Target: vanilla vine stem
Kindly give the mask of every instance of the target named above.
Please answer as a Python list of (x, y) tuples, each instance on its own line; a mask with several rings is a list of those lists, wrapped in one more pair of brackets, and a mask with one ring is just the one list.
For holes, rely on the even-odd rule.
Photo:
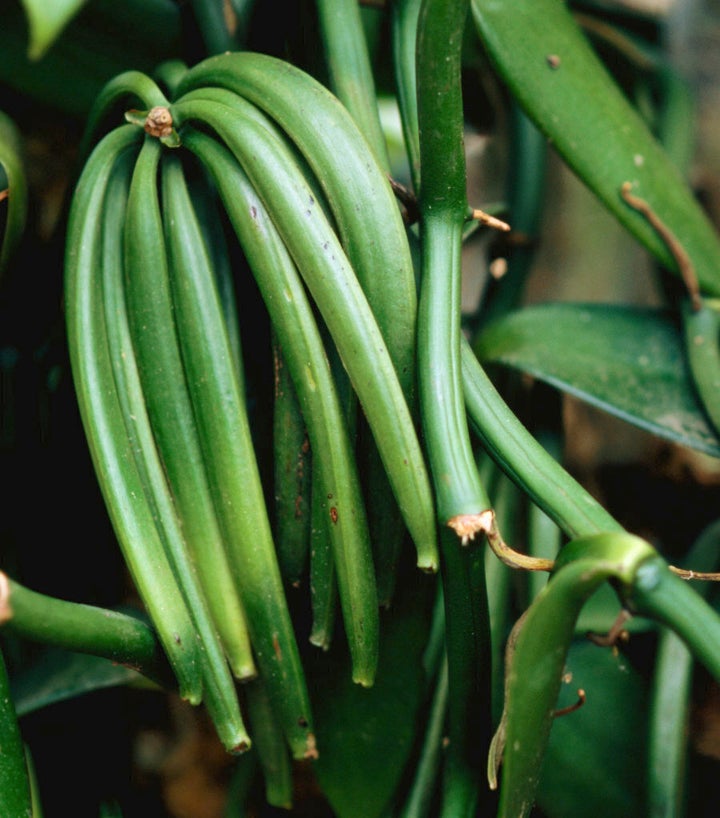
[(163, 687), (174, 687), (173, 676), (154, 630), (139, 617), (104, 608), (58, 599), (29, 589), (0, 572), (0, 627), (26, 639), (69, 650), (102, 657), (135, 670)]

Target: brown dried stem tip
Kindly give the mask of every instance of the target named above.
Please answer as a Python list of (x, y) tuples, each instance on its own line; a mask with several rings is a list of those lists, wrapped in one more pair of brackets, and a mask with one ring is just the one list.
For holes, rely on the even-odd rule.
[(471, 210), (471, 216), (472, 220), (477, 221), (481, 224), (504, 232), (508, 232), (511, 230), (511, 226), (507, 223), (479, 209), (475, 208)]

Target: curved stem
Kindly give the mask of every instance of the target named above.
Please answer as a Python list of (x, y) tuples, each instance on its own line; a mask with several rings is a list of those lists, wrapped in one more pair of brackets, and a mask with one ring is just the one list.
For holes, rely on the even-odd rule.
[(470, 418), (487, 451), (506, 473), (572, 538), (582, 537), (609, 531), (623, 531), (622, 527), (535, 439), (512, 412), (497, 391), (467, 343), (462, 343), (462, 358), (464, 394)]
[(140, 618), (99, 607), (57, 599), (31, 590), (12, 580), (5, 573), (0, 573), (0, 624), (17, 635), (27, 639), (74, 651), (100, 656), (133, 669), (165, 687), (174, 687), (172, 674), (154, 630)]

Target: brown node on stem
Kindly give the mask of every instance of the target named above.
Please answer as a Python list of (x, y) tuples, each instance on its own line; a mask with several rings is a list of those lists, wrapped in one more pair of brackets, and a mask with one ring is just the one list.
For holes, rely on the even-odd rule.
[(698, 312), (702, 307), (699, 282), (692, 261), (677, 237), (655, 212), (647, 201), (631, 192), (633, 186), (631, 182), (627, 181), (622, 184), (620, 192), (623, 199), (631, 207), (643, 215), (649, 223), (657, 232), (665, 243), (677, 265), (679, 272), (688, 292), (693, 310)]
[(159, 138), (167, 137), (172, 134), (173, 126), (173, 120), (169, 109), (163, 106), (155, 106), (149, 111), (145, 120), (144, 127), (145, 132), (154, 137)]
[(0, 572), (0, 625), (5, 623), (12, 619), (13, 613), (11, 602), (10, 584), (7, 576), (4, 572)]
[(566, 707), (555, 710), (553, 714), (553, 718), (556, 718), (567, 715), (577, 710), (585, 704), (586, 700), (586, 692), (582, 689), (578, 689), (577, 693), (578, 697), (577, 701), (573, 704)]
[(0, 190), (0, 201), (2, 201), (7, 198), (9, 197), (9, 189), (3, 189), (5, 190)]

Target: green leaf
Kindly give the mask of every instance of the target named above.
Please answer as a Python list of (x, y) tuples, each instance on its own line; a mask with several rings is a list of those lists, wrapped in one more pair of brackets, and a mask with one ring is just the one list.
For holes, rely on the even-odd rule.
[(680, 331), (669, 312), (646, 308), (613, 305), (557, 303), (528, 307), (510, 314), (487, 328), (477, 341), (475, 351), (482, 362), (500, 364), (522, 371), (659, 436), (717, 457), (720, 453), (720, 442), (711, 428), (696, 397), (686, 364)]
[(97, 690), (120, 685), (137, 684), (150, 687), (146, 679), (128, 668), (99, 657), (52, 648), (44, 651), (36, 662), (12, 679), (12, 692), (18, 716), (22, 716), (52, 704), (82, 695)]
[(0, 801), (1, 814), (10, 818), (30, 818), (32, 813), (30, 784), (23, 745), (17, 721), (17, 709), (9, 692), (9, 682), (4, 657), (0, 651), (0, 791), (2, 795)]
[(677, 267), (666, 246), (644, 217), (629, 207), (619, 195), (625, 181), (633, 183), (633, 192), (647, 201), (657, 216), (678, 236), (694, 265), (702, 288), (712, 295), (720, 294), (720, 242), (715, 231), (670, 157), (666, 154), (593, 51), (563, 0), (472, 0), (472, 10), (477, 30), (499, 73), (530, 118), (549, 139), (566, 162), (630, 232), (670, 269)]
[(28, 49), (28, 55), (30, 59), (35, 60), (40, 59), (60, 35), (65, 27), (84, 5), (87, 0), (41, 0), (22, 0), (29, 27), (30, 37)]
[(381, 818), (399, 785), (420, 722), (419, 710), (426, 683), (422, 669), (422, 654), (428, 639), (433, 583), (422, 575), (403, 583), (391, 609), (383, 613), (381, 647), (377, 678), (373, 688), (364, 688), (352, 683), (350, 662), (345, 650), (313, 655), (309, 664), (319, 757), (316, 770), (320, 785), (338, 818)]
[(579, 687), (586, 692), (586, 702), (578, 711), (554, 720), (537, 794), (537, 803), (549, 818), (569, 818), (581, 815), (601, 815), (605, 818), (623, 818), (628, 815), (643, 815), (644, 771), (646, 739), (646, 693), (641, 676), (622, 654), (583, 641), (572, 644), (567, 661), (567, 675), (571, 680), (562, 690), (558, 707), (569, 705), (575, 700)]

